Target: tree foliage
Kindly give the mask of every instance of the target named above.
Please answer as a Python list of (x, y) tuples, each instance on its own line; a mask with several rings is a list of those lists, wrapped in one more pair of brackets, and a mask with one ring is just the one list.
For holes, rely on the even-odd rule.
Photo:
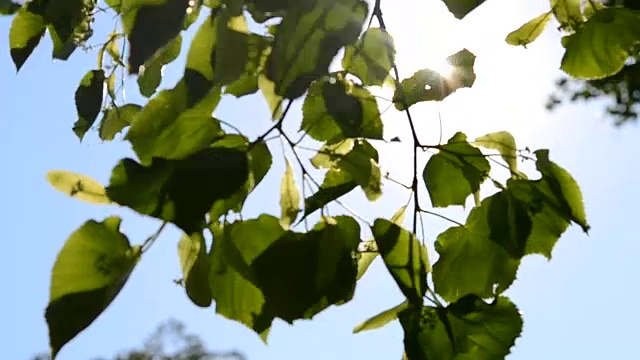
[[(571, 102), (601, 100), (607, 100), (606, 112), (612, 119), (617, 126), (637, 121), (638, 115), (638, 105), (640, 101), (640, 62), (640, 49), (635, 41), (635, 46), (630, 49), (631, 55), (626, 60), (622, 69), (614, 74), (603, 78), (585, 80), (562, 77), (556, 81), (558, 91), (550, 96), (546, 105), (549, 110), (555, 109), (565, 101)], [(609, 6), (621, 6), (633, 11), (640, 11), (640, 2), (628, 0), (601, 0), (601, 2)], [(634, 38), (638, 38), (638, 32), (636, 28)]]
[[(122, 351), (112, 357), (111, 360), (243, 360), (246, 358), (236, 351), (224, 352), (214, 352), (207, 350), (203, 340), (197, 335), (186, 333), (184, 326), (182, 323), (172, 319), (158, 326), (156, 330), (146, 339), (140, 348)], [(33, 360), (50, 360), (51, 356), (47, 352), (34, 357)], [(96, 358), (93, 360), (107, 360), (104, 358)], [(167, 348), (174, 349), (173, 351), (167, 351)]]
[[(215, 305), (216, 313), (245, 325), (266, 341), (274, 318), (289, 322), (310, 318), (330, 307), (348, 303), (372, 260), (379, 255), (407, 301), (358, 325), (353, 332), (375, 329), (398, 319), (403, 329), (406, 359), (500, 359), (507, 355), (522, 331), (523, 320), (515, 304), (503, 295), (513, 282), (523, 257), (538, 253), (550, 258), (555, 244), (571, 223), (589, 231), (580, 188), (573, 177), (550, 158), (550, 150), (522, 151), (508, 132), (496, 132), (472, 140), (459, 131), (445, 143), (424, 144), (415, 130), (411, 109), (416, 103), (445, 101), (455, 91), (474, 86), (476, 56), (465, 48), (446, 58), (454, 70), (447, 77), (427, 67), (404, 79), (398, 77), (392, 29), (386, 27), (380, 1), (344, 0), (273, 1), (263, 0), (108, 0), (109, 9), (98, 9), (94, 0), (33, 0), (21, 6), (3, 1), (3, 13), (14, 13), (10, 36), (11, 56), (18, 71), (48, 33), (54, 44), (54, 58), (65, 59), (92, 36), (91, 25), (103, 10), (118, 14), (121, 26), (108, 37), (98, 52), (98, 65), (81, 79), (75, 97), (78, 119), (71, 127), (80, 140), (92, 128), (107, 142), (123, 131), (137, 158), (125, 158), (114, 165), (109, 183), (104, 186), (87, 176), (56, 170), (48, 175), (53, 187), (75, 198), (99, 204), (126, 207), (159, 220), (159, 230), (135, 246), (119, 228), (120, 217), (87, 221), (71, 234), (54, 263), (49, 305), (46, 310), (52, 356), (56, 357), (65, 344), (90, 325), (118, 294), (128, 277), (168, 223), (183, 231), (178, 248), (186, 295), (199, 307)], [(553, 17), (560, 23), (566, 50), (560, 66), (571, 78), (591, 80), (617, 76), (634, 54), (640, 39), (640, 14), (632, 9), (571, 0), (551, 0), (549, 9), (506, 36), (506, 43), (523, 46), (534, 41)], [(371, 89), (382, 86), (393, 88), (395, 108), (405, 114), (412, 132), (412, 183), (404, 186), (413, 199), (389, 218), (366, 219), (350, 211), (330, 217), (326, 209), (350, 191), (360, 191), (373, 203), (383, 194), (385, 177), (376, 145), (385, 141), (380, 110)], [(280, 217), (265, 213), (250, 219), (241, 217), (246, 199), (255, 193), (272, 166), (271, 135), (278, 135), (294, 157), (287, 158), (280, 188)], [(271, 127), (251, 140), (229, 119), (217, 119), (212, 114), (222, 97), (240, 98), (260, 91), (273, 113)], [(417, 236), (419, 217), (446, 207), (465, 205), (472, 194), (476, 202), (466, 218), (436, 236), (437, 259), (429, 259), (424, 237)], [(182, 46), (188, 47), (183, 77), (170, 89), (158, 89), (163, 68), (173, 62)], [(140, 92), (150, 100), (143, 105), (121, 102), (114, 86), (126, 74), (137, 77)], [(283, 127), (293, 101), (303, 101), (299, 141)], [(444, 0), (450, 11), (461, 20), (484, 1)], [(189, 45), (181, 40), (198, 16), (205, 16)], [(538, 173), (531, 178), (517, 168), (519, 161), (534, 161)], [(509, 170), (507, 179), (495, 179), (490, 169), (497, 164)], [(480, 186), (495, 184), (495, 193), (481, 200)], [(324, 181), (316, 181), (309, 171), (309, 164), (325, 172)], [(298, 152), (315, 144), (315, 155), (309, 160)], [(328, 70), (336, 57), (342, 55), (340, 71)], [(405, 228), (405, 213), (411, 214), (411, 229)], [(432, 211), (419, 194), (429, 197)], [(427, 158), (419, 149), (436, 153)]]

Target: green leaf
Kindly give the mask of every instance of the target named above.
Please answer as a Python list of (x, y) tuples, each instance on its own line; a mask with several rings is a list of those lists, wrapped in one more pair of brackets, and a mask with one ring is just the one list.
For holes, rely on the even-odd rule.
[(343, 304), (352, 299), (355, 289), (357, 266), (353, 255), (360, 242), (360, 227), (355, 219), (345, 216), (340, 216), (333, 218), (325, 218), (310, 231), (306, 233), (287, 232), (250, 263), (258, 285), (265, 297), (265, 308), (270, 313), (290, 323), (297, 319), (309, 319), (329, 306)]
[(214, 84), (228, 84), (239, 79), (244, 72), (249, 58), (248, 48), (249, 44), (248, 26), (245, 16), (240, 12), (241, 16), (231, 16), (231, 11), (225, 8), (222, 13), (217, 15), (219, 18), (217, 21), (217, 41), (213, 61), (215, 65), (214, 80)]
[(272, 39), (256, 34), (250, 33), (247, 40), (247, 61), (244, 71), (239, 78), (227, 85), (225, 89), (225, 93), (239, 97), (257, 92), (259, 88), (258, 83), (259, 75), (263, 68), (270, 50)]
[(561, 69), (573, 77), (588, 80), (604, 78), (618, 73), (623, 67), (632, 54), (632, 49), (640, 43), (640, 13), (635, 11), (620, 7), (604, 8), (596, 13), (568, 38), (566, 45), (566, 50), (561, 63)]
[(479, 359), (483, 360), (504, 359), (509, 353), (522, 331), (523, 321), (518, 309), (507, 297), (499, 297), (495, 303), (488, 304), (472, 294), (442, 309), (431, 307), (425, 307), (420, 310), (408, 309), (399, 314), (399, 318), (405, 333), (404, 342), (407, 359), (437, 359), (442, 360), (465, 359)]
[(128, 0), (122, 10), (123, 16), (123, 26), (127, 34), (130, 45), (129, 52), (128, 65), (130, 74), (136, 74), (140, 71), (140, 67), (153, 57), (156, 52), (167, 44), (179, 34), (183, 26), (189, 2), (184, 0)]
[(507, 44), (515, 46), (525, 46), (536, 40), (541, 34), (552, 17), (552, 12), (546, 12), (537, 16), (521, 26), (521, 27), (508, 34), (505, 40)]
[(586, 234), (591, 226), (587, 223), (582, 194), (579, 186), (573, 177), (566, 170), (549, 160), (549, 150), (536, 150), (536, 167), (542, 175), (543, 179), (547, 182), (552, 193), (558, 200), (558, 206), (560, 211), (567, 219), (572, 221), (579, 225)]
[[(370, 246), (366, 246), (367, 252), (363, 252), (359, 253), (360, 257), (358, 259), (358, 274), (357, 279), (359, 280), (364, 274), (368, 269), (371, 264), (379, 254), (377, 251), (377, 245), (374, 240), (365, 242)], [(407, 207), (406, 205), (399, 208), (393, 215), (390, 219), (390, 221), (399, 226), (402, 227), (404, 223), (405, 215)]]
[(508, 165), (512, 175), (518, 173), (517, 148), (514, 137), (508, 132), (504, 131), (499, 131), (501, 132), (490, 133), (477, 138), (474, 142), (478, 145), (490, 149), (497, 150)]
[(11, 15), (15, 14), (20, 10), (21, 6), (21, 4), (10, 0), (1, 0), (0, 3), (0, 15)]
[(111, 202), (107, 196), (104, 186), (95, 180), (87, 176), (62, 170), (52, 170), (47, 173), (47, 180), (55, 189), (67, 195), (89, 203), (98, 204), (110, 204)]
[(326, 143), (320, 148), (318, 152), (311, 160), (312, 165), (317, 168), (323, 168), (330, 169), (334, 168), (337, 162), (341, 155), (346, 155), (350, 151), (351, 151), (354, 145), (354, 139), (348, 138), (339, 141), (335, 143)]
[(152, 96), (160, 85), (162, 78), (162, 71), (164, 66), (174, 61), (180, 54), (182, 43), (182, 36), (179, 35), (171, 40), (164, 46), (162, 47), (148, 60), (144, 64), (141, 68), (137, 81), (141, 95), (148, 98)]
[(272, 119), (276, 120), (280, 119), (283, 113), (283, 97), (276, 94), (275, 83), (262, 74), (258, 75), (258, 86), (265, 99), (266, 100), (272, 115)]
[(119, 231), (121, 219), (115, 216), (106, 218), (103, 222), (88, 221), (70, 235), (57, 257), (52, 272), (49, 302), (45, 314), (49, 330), (49, 338), (53, 359), (58, 354), (62, 347), (92, 323), (109, 305), (118, 294), (126, 282), (141, 254), (140, 246), (131, 247), (128, 238)]
[(401, 84), (395, 91), (393, 99), (396, 108), (401, 111), (408, 107), (419, 102), (428, 101), (441, 101), (459, 89), (464, 88), (469, 88), (474, 84), (476, 77), (474, 70), (475, 59), (475, 55), (466, 49), (464, 49), (448, 57), (446, 61), (454, 68), (449, 76), (443, 76), (434, 70), (428, 69), (420, 70), (409, 78), (402, 80)]
[[(469, 294), (475, 294), (483, 298), (489, 298), (494, 296), (494, 285), (497, 285), (496, 293), (501, 293), (514, 282), (520, 261), (512, 258), (502, 247), (489, 239), (486, 233), (475, 234), (465, 227), (459, 226), (450, 228), (438, 235), (435, 245), (435, 249), (439, 254), (439, 258), (433, 267), (433, 279), (435, 290), (446, 301), (453, 302)], [(483, 210), (473, 209), (469, 217), (472, 218), (474, 212)]]
[(395, 49), (393, 39), (389, 33), (379, 28), (369, 28), (361, 37), (355, 45), (350, 45), (346, 47), (344, 56), (342, 61), (342, 65), (345, 71), (356, 76), (361, 79), (364, 85), (374, 85), (381, 86), (388, 76), (395, 58)]
[(328, 67), (339, 50), (344, 46), (356, 42), (366, 18), (368, 10), (368, 5), (365, 1), (357, 0), (318, 0), (306, 6), (292, 6), (287, 9), (287, 13), (278, 27), (277, 34), (266, 65), (266, 76), (275, 83), (275, 94), (288, 99), (295, 99), (303, 95), (309, 86), (315, 79), (328, 73)]
[[(569, 225), (570, 220), (567, 215), (563, 213), (559, 205), (558, 199), (554, 196), (547, 182), (543, 179), (534, 181), (510, 179), (507, 183), (507, 190), (513, 199), (521, 203), (520, 207), (526, 207), (532, 222), (531, 232), (526, 240), (524, 247), (524, 254), (541, 254), (550, 259), (551, 259), (553, 249), (560, 236), (565, 232)], [(499, 219), (498, 216), (505, 216), (505, 214), (496, 213), (488, 215), (495, 219)], [(493, 222), (492, 226), (500, 226), (498, 222)], [(495, 241), (502, 245), (500, 239), (492, 239)], [(510, 246), (504, 246), (507, 250)]]
[(415, 235), (398, 225), (386, 219), (376, 219), (372, 228), (372, 231), (380, 254), (387, 268), (410, 304), (421, 305), (427, 289), (427, 274), (430, 270), (430, 265), (426, 250), (415, 237)]
[(29, 3), (19, 10), (13, 19), (11, 25), (9, 32), (10, 54), (17, 71), (21, 68), (40, 42), (46, 30), (46, 24), (44, 16), (44, 5), (41, 10), (37, 6), (40, 0)]
[(582, 4), (582, 0), (550, 0), (552, 11), (556, 18), (563, 28), (568, 29), (574, 29), (580, 24), (584, 22), (581, 9)]
[(250, 266), (253, 261), (279, 238), (285, 231), (281, 226), (278, 218), (264, 214), (255, 219), (247, 220), (233, 223), (214, 233), (213, 247), (210, 253), (211, 269), (209, 277), (211, 291), (216, 304), (216, 313), (245, 325), (256, 332), (265, 342), (274, 316), (265, 311), (264, 307), (265, 301), (263, 293), (255, 284), (255, 276)]
[[(258, 142), (248, 151), (249, 169), (249, 175), (243, 187), (231, 196), (225, 199), (217, 200), (213, 205), (209, 214), (212, 220), (218, 219), (223, 215), (230, 211), (240, 212), (248, 196), (257, 186), (267, 174), (272, 164), (272, 156), (265, 142)], [(248, 140), (243, 136), (235, 134), (229, 134), (214, 143), (213, 147), (225, 147), (239, 149), (247, 149), (249, 146)]]
[(326, 173), (324, 181), (316, 193), (305, 199), (305, 207), (304, 218), (333, 201), (348, 193), (358, 185), (347, 172), (336, 169), (331, 169)]
[(461, 19), (465, 17), (469, 13), (482, 4), (486, 0), (443, 0), (448, 9), (457, 19)]
[(354, 146), (352, 150), (344, 156), (342, 156), (337, 164), (338, 168), (350, 175), (353, 179), (363, 190), (370, 201), (376, 201), (382, 194), (381, 171), (378, 162), (378, 152), (370, 143), (365, 140), (359, 140)]
[(300, 129), (316, 140), (323, 141), (337, 141), (344, 138), (359, 138), (382, 139), (383, 131), (383, 126), (376, 100), (367, 89), (354, 85), (351, 81), (327, 78), (314, 82), (309, 89), (309, 94), (305, 99), (303, 106), (303, 118)]
[(83, 77), (75, 93), (75, 102), (78, 118), (73, 127), (74, 132), (81, 141), (89, 129), (90, 129), (100, 112), (102, 106), (104, 90), (105, 74), (103, 70), (91, 70)]
[(247, 153), (241, 150), (229, 148), (207, 148), (182, 160), (168, 160), (155, 158), (149, 166), (144, 166), (129, 158), (122, 160), (113, 170), (107, 194), (111, 200), (123, 206), (127, 206), (140, 213), (174, 223), (186, 233), (191, 233), (202, 230), (206, 214), (217, 200), (228, 198), (241, 188), (249, 176)]
[(149, 164), (154, 157), (169, 159), (182, 159), (209, 146), (212, 141), (223, 134), (218, 121), (211, 116), (220, 99), (220, 91), (215, 89), (190, 108), (185, 82), (180, 82), (174, 89), (162, 91), (149, 101), (145, 107), (140, 111), (125, 138), (132, 143), (133, 149), (143, 164)]
[(410, 307), (408, 300), (404, 302), (373, 317), (365, 321), (354, 328), (353, 331), (354, 334), (359, 332), (372, 330), (380, 328), (384, 326), (393, 321), (398, 319), (398, 313)]
[(67, 60), (79, 45), (87, 41), (93, 34), (92, 26), (93, 18), (93, 14), (96, 3), (90, 0), (46, 0), (47, 8), (45, 17), (46, 19), (48, 31), (53, 42), (53, 58), (63, 60)]
[(105, 112), (99, 127), (99, 135), (102, 140), (110, 141), (114, 139), (116, 134), (120, 133), (124, 128), (131, 125), (142, 108), (140, 105), (134, 104), (124, 104), (126, 105), (110, 108), (108, 108)]
[(458, 132), (446, 144), (439, 147), (440, 151), (429, 159), (423, 171), (423, 176), (433, 207), (445, 207), (453, 205), (459, 205), (464, 206), (468, 196), (478, 191), (482, 183), (488, 176), (490, 169), (490, 164), (481, 151), (468, 143), (465, 134)]
[(185, 290), (188, 297), (195, 305), (206, 308), (210, 306), (212, 301), (212, 296), (209, 284), (210, 265), (206, 247), (205, 240), (201, 232), (195, 232), (190, 235), (184, 234), (180, 240), (178, 246), (178, 253), (183, 274)]
[(466, 224), (466, 228), (476, 236), (483, 236), (495, 242), (501, 246), (507, 251), (512, 258), (519, 259), (523, 257), (526, 253), (527, 243), (533, 230), (533, 223), (532, 214), (536, 211), (531, 208), (533, 204), (529, 204), (519, 201), (510, 190), (504, 190), (484, 199), (479, 206), (472, 210), (467, 219)]
[(300, 211), (300, 192), (297, 186), (294, 171), (289, 160), (287, 158), (285, 172), (281, 181), (280, 194), (281, 220), (281, 224), (285, 229), (289, 229), (290, 227), (295, 221)]

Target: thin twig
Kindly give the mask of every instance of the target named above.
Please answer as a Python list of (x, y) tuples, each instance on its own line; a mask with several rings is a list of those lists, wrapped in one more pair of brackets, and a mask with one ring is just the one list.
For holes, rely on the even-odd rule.
[(147, 251), (153, 244), (157, 239), (165, 227), (168, 223), (164, 221), (157, 230), (144, 241), (141, 247), (141, 250), (143, 253)]

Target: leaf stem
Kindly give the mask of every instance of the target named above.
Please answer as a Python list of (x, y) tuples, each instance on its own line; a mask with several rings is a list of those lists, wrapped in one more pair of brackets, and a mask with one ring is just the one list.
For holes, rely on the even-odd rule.
[(146, 252), (153, 244), (157, 239), (165, 227), (168, 223), (164, 221), (157, 230), (144, 241), (141, 247), (141, 249), (142, 253)]

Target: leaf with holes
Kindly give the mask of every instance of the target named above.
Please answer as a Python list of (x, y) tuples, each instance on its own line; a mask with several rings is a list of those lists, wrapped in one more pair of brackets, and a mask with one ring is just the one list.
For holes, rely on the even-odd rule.
[(45, 316), (49, 331), (49, 339), (53, 359), (58, 354), (62, 347), (92, 323), (109, 305), (115, 298), (123, 287), (141, 255), (141, 246), (131, 247), (128, 238), (120, 232), (121, 219), (115, 216), (106, 218), (103, 222), (88, 221), (70, 235), (57, 257), (52, 271), (49, 301), (45, 312)]
[(451, 65), (453, 69), (450, 75), (444, 76), (440, 74), (435, 70), (427, 69), (420, 70), (409, 78), (402, 80), (400, 87), (396, 88), (393, 98), (393, 102), (398, 110), (404, 110), (414, 104), (425, 101), (441, 101), (453, 93), (462, 88), (469, 88), (474, 84), (476, 77), (474, 70), (475, 59), (475, 55), (466, 49), (464, 49), (447, 58), (447, 63)]

